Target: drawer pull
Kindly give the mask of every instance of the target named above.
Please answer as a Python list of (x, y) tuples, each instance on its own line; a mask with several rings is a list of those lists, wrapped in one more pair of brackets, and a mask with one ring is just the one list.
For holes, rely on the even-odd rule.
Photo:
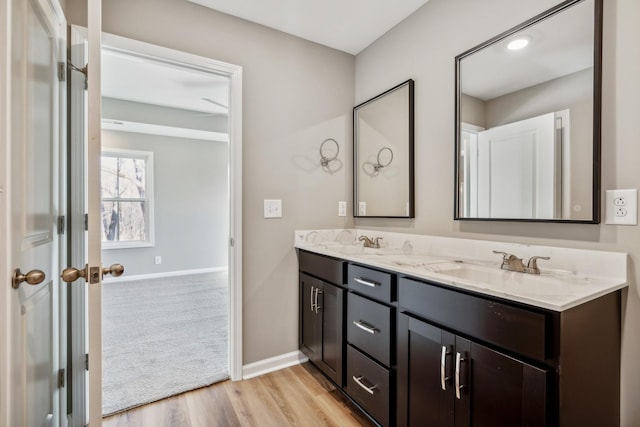
[(364, 322), (360, 321), (353, 321), (352, 323), (359, 328), (369, 333), (374, 334), (379, 331), (375, 327), (371, 326)]
[(447, 346), (442, 346), (441, 353), (441, 365), (440, 369), (441, 379), (441, 387), (443, 391), (446, 391), (446, 382), (451, 378), (450, 376), (446, 376), (446, 359), (448, 355), (452, 354), (452, 352), (447, 350)]
[(376, 282), (361, 278), (354, 278), (354, 281), (358, 283), (366, 286), (373, 287), (380, 286), (380, 283)]
[(377, 385), (367, 386), (362, 382), (363, 376), (355, 377), (357, 376), (352, 376), (352, 379), (362, 388), (370, 394), (372, 395), (374, 394), (374, 390), (378, 387)]
[(456, 396), (457, 399), (461, 399), (461, 392), (460, 394), (461, 389), (465, 387), (465, 386), (460, 384), (460, 368), (461, 362), (466, 360), (465, 357), (464, 359), (458, 351), (456, 354), (455, 382)]
[(315, 313), (317, 314), (322, 307), (318, 305), (318, 294), (322, 294), (324, 292), (321, 290), (318, 289), (320, 288), (316, 288), (315, 291), (315, 304), (314, 302), (315, 308)]

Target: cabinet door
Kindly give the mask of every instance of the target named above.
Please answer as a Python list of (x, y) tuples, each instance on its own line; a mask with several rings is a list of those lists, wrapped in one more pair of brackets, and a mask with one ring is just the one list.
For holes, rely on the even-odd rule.
[(481, 427), (530, 427), (547, 425), (547, 386), (548, 372), (473, 342), (452, 334), (425, 322), (400, 313), (398, 323), (398, 426)]
[[(546, 409), (548, 372), (465, 339), (456, 336), (456, 359), (460, 353), (460, 398), (455, 400), (455, 427), (536, 426), (545, 426), (547, 419)], [(459, 364), (455, 363), (454, 378)]]
[(321, 325), (318, 324), (318, 318), (315, 312), (315, 291), (319, 281), (301, 272), (300, 277), (300, 296), (299, 337), (299, 348), (311, 361), (315, 363), (319, 357), (321, 344)]
[(318, 321), (321, 326), (321, 344), (320, 353), (317, 362), (318, 367), (338, 385), (343, 387), (343, 356), (345, 350), (343, 336), (344, 320), (344, 290), (323, 281), (318, 290), (318, 303), (317, 311)]
[(427, 323), (401, 313), (398, 317), (398, 336), (397, 340), (398, 352), (397, 370), (398, 374), (397, 426), (431, 426), (450, 427), (454, 425), (454, 393), (453, 372), (455, 336)]
[(343, 374), (343, 364), (345, 347), (344, 340), (344, 290), (328, 283), (302, 273), (300, 273), (300, 303), (299, 348), (311, 361), (339, 386), (343, 386), (344, 381)]

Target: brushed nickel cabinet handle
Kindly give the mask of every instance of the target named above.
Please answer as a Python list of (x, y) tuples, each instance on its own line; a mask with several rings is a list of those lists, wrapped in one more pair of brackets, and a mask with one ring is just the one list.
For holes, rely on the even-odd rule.
[(314, 312), (314, 286), (311, 286), (310, 291), (310, 308), (311, 312)]
[(377, 385), (367, 386), (362, 382), (363, 376), (355, 377), (357, 376), (352, 376), (352, 379), (362, 388), (370, 394), (372, 395), (374, 394), (374, 390), (378, 387)]
[(353, 321), (352, 323), (359, 328), (369, 333), (374, 334), (379, 330), (374, 327), (369, 325), (365, 322), (361, 321)]
[(461, 356), (461, 353), (457, 352), (456, 355), (455, 381), (456, 397), (457, 399), (461, 399), (461, 392), (460, 394), (461, 389), (465, 387), (465, 386), (460, 384), (460, 370), (461, 362), (467, 360)]
[(318, 305), (318, 294), (322, 294), (324, 292), (318, 288), (316, 288), (315, 291), (315, 313), (317, 314), (322, 307)]
[(354, 281), (358, 283), (366, 286), (373, 287), (380, 286), (380, 283), (376, 282), (361, 278), (354, 278)]
[(451, 354), (451, 352), (447, 350), (447, 346), (442, 346), (441, 351), (441, 365), (440, 369), (441, 383), (441, 387), (443, 391), (446, 391), (446, 382), (451, 378), (450, 376), (446, 376), (446, 360), (447, 356)]

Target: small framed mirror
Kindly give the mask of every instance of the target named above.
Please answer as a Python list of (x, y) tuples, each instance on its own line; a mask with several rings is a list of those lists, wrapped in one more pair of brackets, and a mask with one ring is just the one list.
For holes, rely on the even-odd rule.
[(600, 143), (602, 0), (569, 0), (461, 54), (456, 57), (456, 155), (455, 220), (495, 220), (594, 223), (600, 222)]
[(355, 107), (353, 116), (354, 144), (354, 217), (414, 218), (414, 81), (410, 79)]

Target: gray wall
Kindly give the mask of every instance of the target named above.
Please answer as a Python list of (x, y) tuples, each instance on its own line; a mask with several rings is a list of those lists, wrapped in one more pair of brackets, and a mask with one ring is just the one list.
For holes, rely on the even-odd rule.
[[(228, 165), (228, 143), (215, 142), (106, 130), (102, 134), (102, 148), (120, 148), (153, 152), (155, 245), (151, 247), (102, 250), (103, 264), (108, 265), (118, 262), (126, 265), (127, 275), (135, 275), (223, 267), (228, 264)], [(153, 259), (157, 255), (162, 256), (162, 264), (156, 265)]]
[[(460, 222), (452, 221), (453, 187), (441, 184), (453, 178), (454, 56), (556, 4), (557, 0), (484, 0), (433, 0), (356, 57), (354, 82), (353, 57), (178, 0), (138, 1), (110, 0), (104, 4), (104, 30), (109, 32), (237, 64), (244, 66), (244, 262), (244, 363), (248, 363), (296, 349), (297, 343), (296, 259), (291, 247), (294, 228), (342, 227), (351, 223), (336, 216), (336, 201), (350, 199), (351, 172), (349, 148), (351, 107), (412, 76), (416, 81), (416, 220), (359, 219), (356, 226), (406, 232), (629, 252), (630, 256), (630, 288), (623, 301), (622, 379), (622, 425), (632, 427), (640, 424), (640, 407), (636, 402), (640, 386), (640, 370), (635, 367), (640, 347), (640, 299), (637, 286), (640, 228), (616, 226), (510, 223)], [(636, 75), (640, 65), (639, 36), (640, 3), (635, 0), (606, 0), (604, 13), (603, 128), (602, 189), (640, 187), (636, 164), (640, 154), (637, 116), (640, 111), (640, 81)], [(317, 164), (319, 145), (325, 137), (335, 137), (341, 144), (342, 170), (333, 174), (324, 173)], [(262, 220), (262, 198), (282, 197), (285, 217), (280, 220)], [(67, 0), (69, 22), (82, 24), (84, 6), (82, 0)]]
[[(493, 222), (457, 222), (452, 219), (453, 194), (454, 88), (454, 56), (556, 4), (557, 0), (487, 0), (480, 2), (473, 0), (430, 0), (427, 4), (356, 57), (356, 103), (363, 101), (381, 90), (410, 77), (416, 79), (416, 220), (412, 221), (357, 219), (357, 226), (437, 235), (628, 252), (630, 256), (629, 289), (623, 299), (622, 338), (621, 409), (622, 425), (629, 427), (640, 425), (640, 407), (636, 402), (640, 391), (640, 371), (637, 367), (637, 356), (640, 352), (640, 301), (637, 278), (640, 274), (640, 228), (636, 226), (541, 224)], [(640, 151), (637, 117), (640, 112), (640, 79), (636, 78), (640, 65), (640, 51), (636, 42), (640, 39), (640, 3), (636, 0), (604, 0), (604, 19), (602, 156), (602, 189), (640, 188), (640, 175), (637, 170)], [(441, 183), (447, 181), (452, 181), (450, 187)]]
[[(353, 225), (351, 219), (337, 217), (338, 200), (351, 201), (351, 116), (353, 105), (355, 60), (353, 56), (181, 0), (105, 0), (103, 4), (103, 31), (110, 33), (242, 66), (243, 70), (243, 278), (243, 343), (245, 364), (296, 350), (298, 339), (297, 259), (293, 248), (294, 230), (298, 228), (335, 228)], [(339, 162), (331, 163), (332, 172), (323, 171), (320, 165), (319, 146), (325, 138), (335, 138), (340, 144)], [(82, 25), (86, 20), (85, 0), (67, 0), (67, 17), (70, 23)], [(283, 219), (263, 219), (263, 199), (282, 198)]]

